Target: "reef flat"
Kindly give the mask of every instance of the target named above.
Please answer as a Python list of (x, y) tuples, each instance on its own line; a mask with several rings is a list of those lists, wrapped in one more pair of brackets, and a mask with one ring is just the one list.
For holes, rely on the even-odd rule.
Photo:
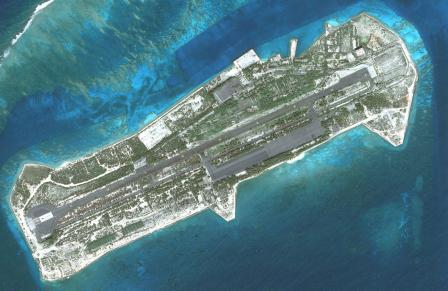
[(26, 165), (16, 183), (11, 196), (11, 205), (45, 280), (55, 280), (68, 277), (110, 251), (182, 219), (210, 208), (226, 220), (235, 219), (236, 187), (238, 183), (300, 154), (355, 126), (363, 125), (397, 147), (403, 142), (417, 77), (417, 71), (402, 40), (394, 33), (371, 16), (364, 13), (337, 27), (326, 25), (324, 34), (303, 54), (296, 56), (295, 51), (301, 40), (292, 39), (290, 43), (290, 57), (276, 55), (263, 62), (252, 49), (239, 58), (226, 70), (184, 98), (138, 133), (79, 160), (65, 164), (56, 170), (40, 165)]

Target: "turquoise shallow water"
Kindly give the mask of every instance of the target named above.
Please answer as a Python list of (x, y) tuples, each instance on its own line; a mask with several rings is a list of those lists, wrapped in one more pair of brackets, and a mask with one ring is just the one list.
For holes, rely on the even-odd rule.
[[(57, 1), (35, 20), (35, 25), (4, 61), (0, 70), (0, 92), (5, 108), (11, 108), (5, 128), (0, 137), (2, 212), (8, 228), (0, 231), (8, 238), (2, 246), (3, 261), (16, 260), (17, 270), (8, 270), (2, 264), (4, 289), (13, 290), (18, 288), (123, 290), (146, 289), (159, 290), (298, 289), (413, 289), (434, 284), (436, 273), (428, 268), (429, 260), (435, 256), (435, 243), (431, 241), (432, 213), (435, 187), (434, 169), (435, 141), (432, 101), (433, 90), (432, 65), (419, 35), (414, 28), (390, 8), (377, 1), (365, 1), (342, 9), (348, 3), (338, 2), (320, 4), (323, 9), (296, 1), (223, 4), (218, 1), (157, 3), (152, 1), (134, 6), (103, 1), (91, 6), (82, 1), (71, 4)], [(404, 38), (418, 67), (421, 78), (418, 86), (405, 145), (396, 149), (361, 127), (344, 134), (307, 154), (304, 159), (291, 164), (285, 164), (238, 186), (237, 219), (227, 224), (211, 212), (205, 212), (113, 252), (68, 280), (55, 283), (39, 282), (38, 273), (7, 205), (8, 193), (17, 172), (25, 161), (35, 161), (55, 166), (64, 161), (84, 154), (134, 131), (172, 104), (185, 92), (208, 78), (252, 46), (265, 58), (276, 52), (286, 54), (289, 37), (299, 37), (300, 53), (321, 33), (324, 22), (340, 23), (362, 11), (369, 12), (393, 28)], [(24, 82), (10, 86), (12, 72)], [(83, 13), (57, 9), (66, 6)]]

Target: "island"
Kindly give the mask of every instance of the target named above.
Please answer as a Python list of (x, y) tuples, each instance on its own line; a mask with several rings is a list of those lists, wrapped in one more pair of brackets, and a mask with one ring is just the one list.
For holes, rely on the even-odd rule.
[(238, 183), (289, 160), (356, 126), (363, 125), (396, 147), (403, 143), (418, 75), (414, 64), (404, 43), (399, 36), (372, 16), (363, 13), (338, 26), (325, 25), (324, 33), (303, 53), (295, 55), (301, 40), (291, 39), (289, 56), (276, 55), (262, 61), (254, 50), (250, 50), (213, 78), (183, 98), (156, 119), (135, 134), (77, 160), (65, 163), (56, 169), (36, 164), (26, 164), (15, 182), (10, 199), (11, 206), (34, 258), (38, 264), (43, 280), (57, 280), (69, 277), (109, 252), (174, 223), (208, 209), (228, 221), (235, 219), (236, 189)]

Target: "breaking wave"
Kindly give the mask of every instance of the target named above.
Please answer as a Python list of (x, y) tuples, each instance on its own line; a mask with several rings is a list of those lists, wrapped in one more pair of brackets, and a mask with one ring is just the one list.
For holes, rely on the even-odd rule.
[(7, 57), (10, 53), (10, 49), (14, 46), (23, 35), (30, 27), (36, 16), (42, 11), (54, 2), (54, 0), (49, 0), (47, 1), (42, 3), (36, 6), (36, 7), (32, 15), (21, 32), (17, 34), (11, 42), (11, 46), (7, 48), (3, 54), (3, 59)]

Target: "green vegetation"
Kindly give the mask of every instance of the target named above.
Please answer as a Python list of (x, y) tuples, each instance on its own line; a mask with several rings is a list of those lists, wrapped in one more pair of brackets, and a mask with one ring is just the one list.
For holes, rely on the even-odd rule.
[(351, 115), (347, 108), (343, 107), (339, 107), (341, 108), (338, 108), (334, 115), (334, 119), (341, 127), (345, 127), (349, 125), (350, 123), (350, 117)]
[(23, 170), (21, 177), (22, 180), (27, 183), (36, 185), (49, 175), (52, 170), (51, 168), (45, 166), (39, 165), (26, 165)]
[(99, 247), (109, 243), (115, 240), (116, 238), (115, 234), (113, 233), (109, 234), (108, 234), (100, 238), (90, 242), (87, 244), (86, 249), (89, 251), (93, 251), (99, 248)]
[(136, 231), (141, 228), (144, 227), (144, 222), (142, 221), (137, 221), (137, 222), (127, 225), (124, 227), (123, 227), (122, 231), (123, 235), (127, 235), (131, 233)]
[(67, 165), (67, 166), (54, 171), (51, 175), (51, 179), (56, 182), (58, 183), (65, 184), (70, 184), (71, 182), (71, 177), (75, 175), (79, 171), (78, 168), (84, 168), (83, 164), (82, 166), (82, 161), (76, 162), (78, 163)]
[(383, 108), (387, 108), (392, 106), (391, 102), (389, 97), (384, 93), (380, 92), (381, 93), (373, 93), (369, 94), (364, 98), (362, 99), (362, 103), (369, 109), (373, 111), (377, 111), (382, 109)]
[(152, 149), (150, 151), (149, 149), (145, 156), (148, 165), (149, 164), (154, 164), (161, 160), (162, 158), (162, 156), (160, 155)]
[(120, 162), (117, 156), (113, 147), (109, 147), (102, 150), (96, 154), (97, 157), (100, 164), (106, 167), (111, 168), (116, 167), (120, 165)]
[(15, 206), (19, 206), (20, 203), (24, 203), (30, 196), (30, 193), (27, 187), (26, 187), (24, 179), (20, 178), (19, 178), (16, 183), (15, 185), (14, 192), (15, 192), (13, 196), (12, 194), (11, 203)]
[(136, 135), (132, 137), (127, 139), (119, 143), (114, 146), (119, 160), (121, 164), (126, 164), (132, 161), (136, 161), (142, 157), (148, 152), (144, 144), (140, 140)]
[(127, 165), (118, 169), (106, 174), (105, 175), (101, 177), (91, 181), (87, 184), (86, 183), (86, 187), (83, 191), (91, 191), (98, 188), (106, 185), (123, 177), (132, 173), (134, 169), (132, 165)]
[(195, 123), (213, 110), (211, 109), (210, 105), (203, 110), (199, 113), (193, 114), (189, 114), (184, 117), (186, 118), (182, 118), (175, 121), (174, 123), (177, 128), (187, 128)]
[(92, 157), (85, 160), (84, 159), (84, 163), (91, 178), (89, 179), (91, 179), (100, 175), (106, 172), (106, 169), (100, 165), (96, 157)]
[(168, 155), (172, 155), (176, 153), (178, 153), (186, 149), (186, 144), (184, 140), (178, 135), (174, 135), (176, 136), (173, 136), (159, 147), (158, 147), (157, 151), (159, 152), (159, 155), (167, 156)]
[[(397, 45), (391, 58), (388, 52), (393, 45), (372, 50), (372, 45), (381, 47), (381, 36), (388, 31), (381, 31), (361, 55), (353, 46), (361, 42), (355, 34), (372, 30), (371, 22), (366, 29), (355, 29), (350, 25), (336, 33), (328, 32), (309, 50), (292, 61), (288, 58), (275, 57), (266, 62), (261, 62), (244, 69), (242, 75), (235, 75), (227, 85), (215, 79), (173, 107), (160, 118), (163, 123), (148, 131), (156, 143), (149, 151), (136, 134), (83, 159), (66, 165), (56, 170), (38, 167), (25, 171), (17, 181), (12, 198), (15, 213), (23, 220), (41, 214), (28, 211), (31, 207), (50, 202), (60, 215), (56, 216), (56, 230), (49, 239), (36, 245), (47, 249), (39, 254), (39, 261), (44, 269), (59, 269), (72, 275), (86, 251), (92, 253), (89, 258), (110, 247), (113, 242), (154, 230), (208, 207), (227, 219), (232, 217), (234, 199), (232, 187), (241, 180), (261, 172), (274, 165), (290, 159), (356, 123), (366, 121), (365, 107), (373, 112), (388, 107), (394, 107), (392, 119), (399, 125), (390, 124), (389, 116), (371, 117), (372, 126), (390, 132), (393, 139), (403, 132), (393, 132), (394, 127), (401, 130), (403, 108), (407, 103), (409, 73), (391, 64), (396, 59)], [(374, 65), (379, 76), (370, 81), (365, 71), (359, 71), (346, 79), (342, 74), (351, 74), (363, 64)], [(26, 206), (24, 200), (30, 196), (28, 188), (42, 182)], [(223, 169), (213, 167), (231, 160), (236, 162)], [(69, 258), (75, 262), (59, 268), (58, 264)], [(201, 162), (199, 155), (207, 157), (212, 166)], [(32, 249), (37, 250), (34, 240), (29, 240)], [(221, 86), (222, 90), (214, 91), (213, 86)], [(49, 174), (54, 181), (44, 181)], [(348, 69), (340, 74), (336, 71)], [(139, 167), (145, 161), (147, 166)], [(36, 230), (42, 225), (36, 224)]]
[(100, 225), (103, 227), (110, 226), (111, 224), (110, 215), (108, 213), (104, 213), (106, 214), (103, 214), (99, 222), (99, 226)]
[(40, 198), (41, 203), (45, 201), (46, 202), (51, 204), (60, 200), (68, 198), (69, 196), (82, 194), (83, 193), (89, 192), (106, 185), (133, 172), (133, 165), (126, 165), (102, 176), (98, 178), (89, 181), (83, 184), (78, 186), (66, 187), (55, 184), (52, 182), (47, 182), (43, 184), (37, 189), (36, 196)]
[(97, 159), (95, 155), (91, 157), (87, 158), (76, 162), (59, 169), (51, 173), (51, 179), (56, 182), (62, 184), (67, 185), (72, 183), (77, 184), (85, 182), (94, 178), (102, 174), (106, 171), (100, 164)]
[(60, 230), (56, 230), (55, 233), (53, 233), (47, 240), (46, 239), (44, 243), (45, 243), (47, 247), (54, 245), (58, 240), (58, 239), (62, 233), (62, 231)]
[(224, 142), (217, 145), (208, 149), (207, 148), (206, 155), (209, 156), (213, 156), (219, 153), (221, 153), (229, 150), (235, 147), (240, 145), (240, 141), (239, 137), (236, 137), (225, 141)]
[(189, 139), (195, 141), (199, 140), (203, 140), (220, 132), (229, 126), (229, 122), (236, 119), (235, 113), (239, 103), (237, 99), (230, 99), (223, 104), (218, 107), (214, 109), (213, 113), (200, 123), (194, 124), (188, 132)]

